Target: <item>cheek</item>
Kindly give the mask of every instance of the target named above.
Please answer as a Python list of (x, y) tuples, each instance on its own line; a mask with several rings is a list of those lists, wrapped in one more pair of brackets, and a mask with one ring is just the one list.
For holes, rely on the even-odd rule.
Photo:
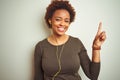
[(70, 24), (66, 24), (66, 28), (69, 28)]
[(59, 25), (59, 24), (55, 22), (53, 23), (52, 24), (52, 29), (56, 30), (58, 25)]
[(53, 20), (52, 26), (54, 27), (59, 25), (61, 23), (54, 21)]

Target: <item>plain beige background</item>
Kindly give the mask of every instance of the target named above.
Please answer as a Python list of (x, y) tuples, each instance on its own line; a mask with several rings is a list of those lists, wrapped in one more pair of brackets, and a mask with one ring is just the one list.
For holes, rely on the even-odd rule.
[[(32, 80), (33, 78), (33, 60), (34, 48), (38, 41), (42, 40), (47, 37), (50, 33), (50, 31), (47, 27), (44, 21), (45, 10), (48, 5), (50, 2), (50, 0), (0, 0), (0, 80)], [(101, 69), (99, 77), (99, 80), (120, 80), (120, 64), (119, 60), (120, 56), (120, 50), (119, 52), (120, 46), (120, 36), (119, 32), (120, 16), (120, 0), (70, 0), (70, 2), (74, 7), (76, 11), (76, 17), (75, 22), (72, 23), (68, 31), (67, 30), (67, 34), (80, 38), (84, 44), (88, 51), (88, 54), (91, 59), (91, 50), (92, 42), (97, 31), (98, 25), (98, 24), (101, 20), (103, 23), (103, 30), (105, 30), (107, 34), (107, 39), (105, 43), (103, 44), (101, 52)], [(79, 72), (83, 80), (89, 80), (84, 74), (81, 69), (80, 70)]]

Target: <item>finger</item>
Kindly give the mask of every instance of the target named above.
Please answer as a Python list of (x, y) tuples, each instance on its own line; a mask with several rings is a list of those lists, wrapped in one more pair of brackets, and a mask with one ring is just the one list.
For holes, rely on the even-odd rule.
[(102, 22), (100, 22), (99, 25), (97, 33), (97, 35), (100, 35), (102, 28)]
[(106, 39), (106, 35), (104, 31), (102, 32), (101, 32), (100, 36), (100, 40), (103, 41)]
[(106, 36), (102, 36), (102, 37), (103, 42), (106, 38)]

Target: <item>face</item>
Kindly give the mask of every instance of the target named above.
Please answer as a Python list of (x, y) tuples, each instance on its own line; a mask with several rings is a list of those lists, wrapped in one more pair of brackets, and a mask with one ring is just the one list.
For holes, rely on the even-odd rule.
[(56, 10), (53, 15), (52, 18), (48, 21), (51, 23), (53, 32), (55, 35), (60, 35), (58, 36), (64, 35), (68, 28), (70, 24), (70, 15), (68, 11), (63, 9), (59, 9), (61, 10)]

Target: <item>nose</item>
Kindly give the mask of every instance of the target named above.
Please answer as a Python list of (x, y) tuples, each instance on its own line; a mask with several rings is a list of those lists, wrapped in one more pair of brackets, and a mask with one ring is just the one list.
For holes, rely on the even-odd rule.
[(60, 23), (61, 26), (64, 26), (65, 25), (65, 21), (62, 20)]

